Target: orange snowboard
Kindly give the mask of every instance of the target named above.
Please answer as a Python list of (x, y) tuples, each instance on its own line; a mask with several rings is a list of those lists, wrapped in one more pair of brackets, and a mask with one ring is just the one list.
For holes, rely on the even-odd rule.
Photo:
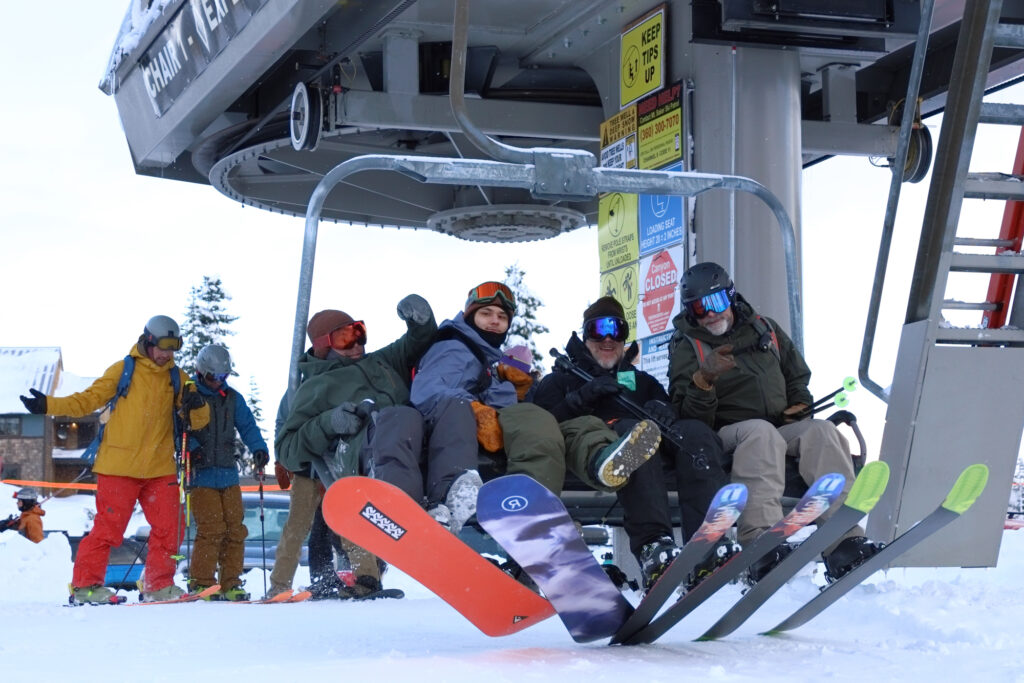
[(517, 632), (554, 615), (554, 610), (549, 602), (518, 583), (434, 521), (423, 508), (395, 486), (382, 481), (361, 477), (348, 477), (339, 480), (327, 490), (322, 506), (325, 521), (335, 532), (405, 572), (443, 599), (488, 636), (503, 636)]

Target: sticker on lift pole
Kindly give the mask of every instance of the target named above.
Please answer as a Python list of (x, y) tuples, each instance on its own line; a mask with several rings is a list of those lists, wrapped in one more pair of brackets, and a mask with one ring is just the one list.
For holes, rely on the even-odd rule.
[(664, 84), (665, 30), (666, 6), (662, 5), (654, 11), (642, 17), (625, 29), (620, 36), (620, 109), (625, 107), (647, 94), (662, 88)]
[(630, 331), (627, 343), (637, 338), (637, 323), (638, 289), (637, 283), (638, 275), (638, 263), (635, 261), (626, 266), (609, 272), (603, 272), (600, 277), (600, 296), (612, 296), (623, 306)]
[(678, 283), (681, 272), (677, 265), (682, 263), (682, 248), (676, 247), (645, 258), (640, 261), (639, 275), (641, 279), (640, 302), (641, 313), (637, 322), (637, 336), (641, 338), (659, 334), (669, 330), (671, 319), (680, 311), (678, 288)]
[(632, 261), (636, 261), (639, 257), (637, 231), (637, 194), (610, 193), (602, 196), (599, 201), (599, 225), (598, 232), (599, 266), (601, 272), (612, 270)]
[(624, 109), (601, 124), (600, 129), (601, 146), (600, 165), (607, 168), (635, 168), (637, 164), (637, 115), (635, 106), (631, 106)]

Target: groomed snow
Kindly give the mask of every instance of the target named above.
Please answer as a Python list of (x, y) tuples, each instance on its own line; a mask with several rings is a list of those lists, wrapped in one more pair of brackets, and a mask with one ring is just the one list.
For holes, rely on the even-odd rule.
[[(36, 546), (13, 532), (0, 534), (0, 668), (3, 680), (111, 681), (239, 681), (358, 680), (365, 675), (387, 677), (373, 680), (496, 683), (500, 681), (621, 682), (736, 681), (1003, 681), (1020, 680), (1020, 637), (1016, 630), (1024, 610), (1020, 580), (1024, 573), (1024, 531), (1006, 531), (997, 569), (897, 569), (877, 575), (812, 622), (782, 637), (763, 637), (756, 633), (777, 623), (815, 593), (817, 577), (806, 569), (733, 635), (715, 643), (691, 641), (739, 596), (739, 586), (729, 586), (654, 645), (637, 647), (574, 644), (556, 617), (515, 635), (497, 639), (484, 636), (445, 603), (392, 568), (384, 583), (406, 590), (406, 599), (364, 603), (315, 602), (287, 605), (238, 605), (207, 603), (142, 607), (64, 607), (71, 573), (70, 549), (63, 535), (52, 535)], [(87, 527), (90, 496), (48, 500), (45, 528), (81, 530)], [(0, 485), (0, 517), (13, 513), (12, 487)], [(263, 594), (259, 569), (245, 576), (250, 592)], [(308, 580), (302, 567), (296, 583)], [(145, 522), (138, 516), (129, 529)]]

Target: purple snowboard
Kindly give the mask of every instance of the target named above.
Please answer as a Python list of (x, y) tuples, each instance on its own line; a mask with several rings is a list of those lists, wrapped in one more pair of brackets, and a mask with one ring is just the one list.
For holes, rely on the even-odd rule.
[(560, 499), (530, 477), (517, 474), (500, 477), (488, 482), (480, 489), (477, 506), (477, 518), (482, 527), (500, 544), (537, 584), (554, 607), (574, 640), (578, 642), (588, 642), (612, 636), (631, 614), (633, 608), (608, 577), (585, 543)]

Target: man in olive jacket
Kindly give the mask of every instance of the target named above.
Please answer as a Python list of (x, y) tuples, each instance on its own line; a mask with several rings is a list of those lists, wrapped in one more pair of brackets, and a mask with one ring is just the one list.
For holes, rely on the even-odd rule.
[[(331, 324), (317, 325), (313, 319), (307, 329), (314, 351), (330, 347), (326, 358), (337, 360), (339, 365), (308, 378), (299, 387), (290, 403), (291, 412), (275, 439), (275, 454), (278, 461), (293, 474), (290, 511), (277, 549), (269, 594), (273, 596), (291, 588), (303, 540), (309, 532), (313, 517), (322, 497), (322, 487), (333, 483), (333, 477), (356, 475), (361, 472), (360, 461), (371, 404), (374, 411), (408, 403), (412, 369), (433, 340), (437, 327), (430, 305), (420, 295), (410, 294), (398, 302), (397, 315), (407, 324), (407, 332), (393, 343), (369, 354), (365, 354), (366, 332), (364, 324), (339, 311), (321, 320)], [(312, 468), (330, 481), (316, 481), (310, 474)]]
[[(783, 517), (781, 502), (785, 486), (786, 458), (797, 458), (800, 476), (808, 485), (825, 473), (838, 472), (846, 478), (843, 499), (855, 479), (849, 445), (832, 422), (809, 418), (813, 399), (808, 387), (811, 371), (795, 345), (774, 320), (759, 315), (737, 291), (727, 272), (716, 263), (704, 262), (685, 271), (681, 284), (683, 311), (672, 320), (675, 330), (670, 347), (669, 394), (679, 414), (700, 419), (717, 430), (724, 444), (727, 464), (731, 456), (731, 480), (748, 486), (748, 503), (738, 522), (738, 541), (744, 546)], [(835, 579), (857, 565), (852, 563), (876, 551), (859, 526), (851, 529), (840, 543), (826, 553), (826, 568)], [(782, 545), (778, 552), (751, 568), (751, 579), (758, 580), (791, 549)]]

